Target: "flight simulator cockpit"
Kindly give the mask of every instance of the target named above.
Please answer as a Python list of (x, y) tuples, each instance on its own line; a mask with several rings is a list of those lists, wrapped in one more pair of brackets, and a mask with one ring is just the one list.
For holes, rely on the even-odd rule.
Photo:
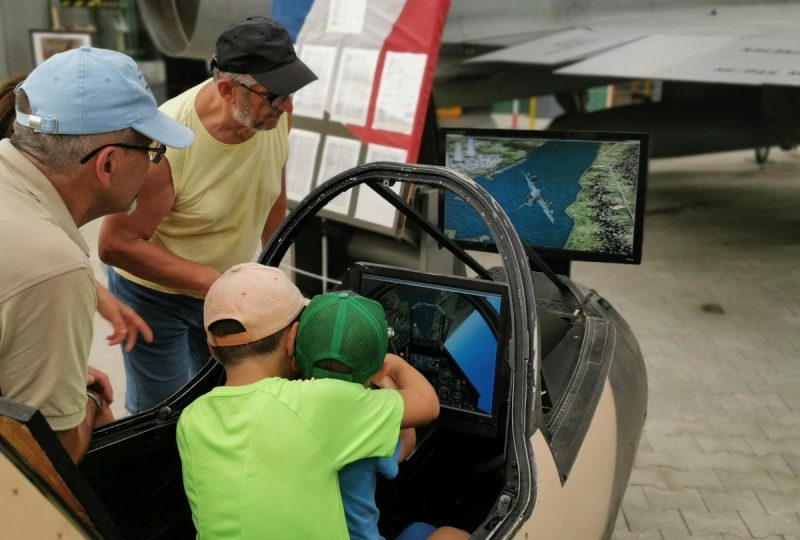
[(500, 382), (503, 374), (502, 315), (505, 305), (506, 287), (500, 283), (465, 278), (419, 273), (386, 266), (361, 263), (353, 271), (356, 288), (361, 295), (374, 299), (383, 305), (392, 333), (390, 340), (390, 351), (404, 358), (427, 378), (437, 392), (442, 410), (438, 423), (440, 427), (489, 436), (496, 434), (501, 387)]

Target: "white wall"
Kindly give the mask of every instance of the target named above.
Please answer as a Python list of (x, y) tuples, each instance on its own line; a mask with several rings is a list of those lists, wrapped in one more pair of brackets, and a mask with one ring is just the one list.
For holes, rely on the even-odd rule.
[(48, 2), (44, 0), (29, 0), (25, 1), (13, 0), (0, 0), (0, 81), (19, 72), (28, 72), (33, 69), (33, 60), (30, 41), (30, 29), (45, 29), (49, 28), (48, 9)]

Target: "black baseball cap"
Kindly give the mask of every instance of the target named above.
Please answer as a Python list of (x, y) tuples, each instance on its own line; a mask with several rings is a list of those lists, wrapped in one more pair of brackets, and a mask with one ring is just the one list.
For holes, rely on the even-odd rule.
[(291, 94), (318, 78), (297, 56), (289, 34), (283, 27), (273, 20), (259, 16), (251, 16), (231, 25), (224, 30), (216, 41), (216, 55), (213, 62), (221, 71), (250, 75), (271, 93), (282, 95)]

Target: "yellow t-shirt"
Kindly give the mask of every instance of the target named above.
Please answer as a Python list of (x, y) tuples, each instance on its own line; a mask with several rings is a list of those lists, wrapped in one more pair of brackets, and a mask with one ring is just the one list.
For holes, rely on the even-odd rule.
[[(149, 241), (180, 257), (211, 266), (221, 272), (236, 264), (252, 260), (260, 245), (261, 234), (269, 212), (281, 192), (281, 173), (288, 154), (288, 117), (284, 113), (275, 129), (259, 132), (246, 142), (238, 144), (222, 144), (206, 130), (196, 112), (194, 104), (197, 94), (203, 85), (214, 83), (208, 80), (163, 104), (160, 109), (195, 132), (194, 143), (185, 149), (168, 149), (166, 155), (170, 165), (175, 196), (173, 207), (156, 229)], [(136, 277), (120, 269), (115, 270), (125, 278), (152, 289), (168, 293), (198, 296), (190, 291), (171, 288)]]

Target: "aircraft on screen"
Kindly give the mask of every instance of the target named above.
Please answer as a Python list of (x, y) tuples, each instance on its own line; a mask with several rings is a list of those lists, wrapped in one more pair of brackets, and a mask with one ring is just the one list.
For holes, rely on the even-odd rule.
[(552, 209), (552, 203), (544, 199), (541, 191), (536, 185), (536, 176), (523, 171), (521, 171), (528, 185), (530, 192), (525, 201), (516, 209), (519, 210), (525, 207), (529, 207), (538, 204), (543, 212), (552, 224), (554, 220)]

